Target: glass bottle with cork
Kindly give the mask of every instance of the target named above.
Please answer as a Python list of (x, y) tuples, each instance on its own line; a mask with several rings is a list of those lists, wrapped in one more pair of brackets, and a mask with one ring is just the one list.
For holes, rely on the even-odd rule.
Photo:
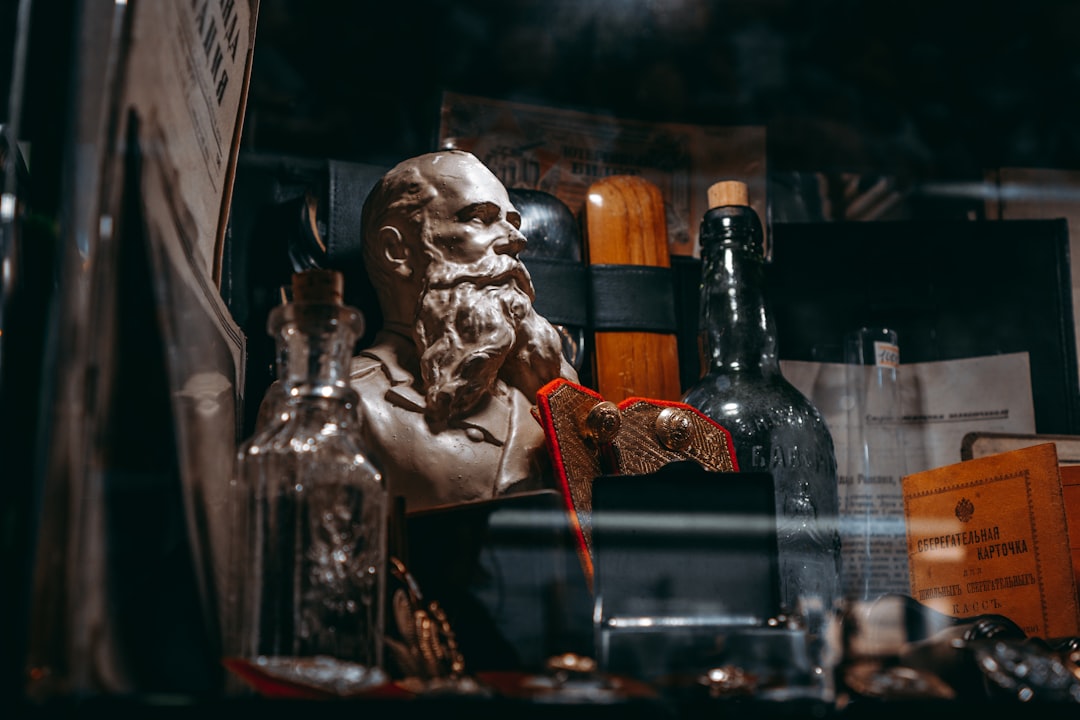
[(262, 425), (241, 447), (238, 455), (237, 492), (249, 500), (238, 502), (233, 582), (242, 586), (236, 615), (236, 651), (242, 656), (310, 657), (326, 656), (379, 669), (382, 664), (385, 578), (387, 569), (388, 494), (383, 476), (365, 452), (359, 433), (355, 391), (347, 383), (352, 351), (364, 328), (361, 312), (343, 304), (342, 274), (325, 270), (309, 270), (293, 274), (293, 299), (273, 309), (267, 327), (278, 346), (278, 356), (286, 361), (274, 419)]
[(682, 398), (730, 431), (740, 471), (771, 472), (774, 481), (778, 545), (779, 588), (783, 612), (805, 626), (810, 638), (821, 638), (838, 615), (840, 594), (840, 541), (836, 522), (838, 510), (837, 467), (833, 440), (818, 409), (781, 374), (775, 324), (767, 300), (763, 232), (759, 217), (749, 204), (747, 184), (739, 181), (722, 181), (709, 188), (709, 208), (701, 223), (702, 291), (701, 317), (707, 368), (702, 378)]

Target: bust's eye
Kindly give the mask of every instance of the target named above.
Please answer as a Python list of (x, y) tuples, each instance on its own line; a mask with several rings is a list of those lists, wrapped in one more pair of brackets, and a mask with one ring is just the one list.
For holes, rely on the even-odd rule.
[(497, 221), (499, 216), (499, 210), (498, 206), (492, 203), (477, 203), (462, 209), (458, 214), (459, 221), (477, 224), (485, 226), (493, 223)]

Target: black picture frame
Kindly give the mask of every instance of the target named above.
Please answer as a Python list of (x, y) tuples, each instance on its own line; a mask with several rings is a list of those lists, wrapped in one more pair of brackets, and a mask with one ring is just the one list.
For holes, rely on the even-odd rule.
[(1063, 219), (1044, 220), (855, 222), (847, 223), (787, 223), (774, 225), (774, 248), (765, 276), (777, 328), (779, 354), (782, 360), (829, 361), (820, 348), (841, 339), (844, 332), (863, 325), (885, 325), (899, 332), (902, 363), (940, 361), (1021, 352), (1028, 352), (1037, 433), (1076, 434), (1080, 428), (1080, 382), (1078, 378), (1067, 221)]

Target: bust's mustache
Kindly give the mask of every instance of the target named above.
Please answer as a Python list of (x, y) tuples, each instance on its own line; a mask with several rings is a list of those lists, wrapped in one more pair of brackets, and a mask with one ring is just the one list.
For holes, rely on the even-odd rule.
[(487, 255), (472, 263), (459, 263), (445, 260), (433, 262), (429, 268), (426, 279), (426, 290), (446, 290), (467, 282), (479, 288), (513, 282), (534, 302), (535, 293), (530, 274), (524, 264), (516, 256), (505, 254)]

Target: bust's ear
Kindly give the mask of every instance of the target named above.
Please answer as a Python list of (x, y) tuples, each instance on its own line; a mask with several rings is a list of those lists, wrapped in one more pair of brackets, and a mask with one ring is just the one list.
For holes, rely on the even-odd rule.
[(383, 226), (379, 231), (379, 241), (383, 249), (383, 255), (391, 271), (403, 278), (411, 277), (413, 270), (410, 263), (411, 256), (410, 251), (401, 233), (397, 228), (390, 226)]

